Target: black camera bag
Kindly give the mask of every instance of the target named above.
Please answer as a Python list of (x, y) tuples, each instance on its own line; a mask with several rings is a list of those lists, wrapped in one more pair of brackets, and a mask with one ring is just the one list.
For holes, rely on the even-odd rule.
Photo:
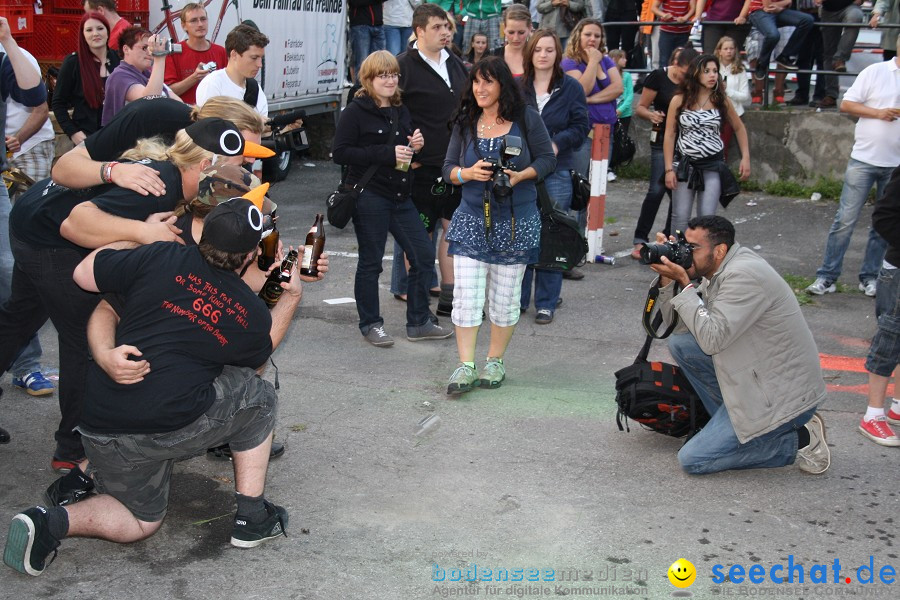
[(544, 181), (536, 183), (541, 217), (541, 228), (540, 253), (538, 262), (534, 264), (534, 268), (562, 271), (567, 271), (584, 264), (588, 250), (588, 244), (578, 224), (577, 220), (555, 207), (550, 199)]
[[(630, 430), (627, 423), (630, 418), (646, 428), (662, 434), (674, 437), (692, 437), (709, 421), (710, 417), (698, 396), (677, 365), (647, 360), (651, 344), (656, 335), (648, 332), (645, 342), (633, 364), (615, 372), (616, 401), (618, 408), (616, 419), (619, 430)], [(653, 288), (645, 310), (645, 318), (655, 303), (656, 296), (652, 294)], [(657, 313), (654, 321), (657, 328), (661, 322), (662, 317)], [(671, 326), (662, 338), (671, 333)]]

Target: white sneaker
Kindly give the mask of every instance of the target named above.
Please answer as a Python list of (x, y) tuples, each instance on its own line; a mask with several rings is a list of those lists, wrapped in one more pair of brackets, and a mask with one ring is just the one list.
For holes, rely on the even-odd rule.
[(807, 293), (815, 295), (823, 295), (829, 293), (834, 293), (836, 290), (836, 286), (833, 282), (829, 281), (819, 276), (814, 282), (805, 289)]
[(816, 412), (811, 419), (805, 426), (809, 433), (810, 441), (807, 446), (798, 450), (795, 462), (802, 471), (813, 474), (822, 474), (829, 468), (831, 459), (830, 449), (827, 444), (824, 422), (823, 418)]
[(616, 174), (612, 171), (608, 171), (607, 174), (607, 180), (608, 182), (612, 182), (616, 180), (617, 178)]
[(859, 284), (858, 289), (862, 292), (868, 297), (875, 297), (877, 289), (877, 280), (870, 280), (864, 284), (862, 283)]

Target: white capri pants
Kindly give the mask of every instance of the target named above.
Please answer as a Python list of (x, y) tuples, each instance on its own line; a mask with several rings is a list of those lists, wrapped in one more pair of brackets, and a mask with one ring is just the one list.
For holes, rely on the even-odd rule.
[(453, 259), (455, 280), (452, 316), (452, 322), (458, 327), (476, 327), (481, 325), (488, 277), (490, 280), (489, 315), (491, 323), (501, 327), (508, 327), (516, 325), (520, 316), (521, 285), (526, 268), (524, 264), (501, 265), (485, 263), (468, 257), (456, 255)]

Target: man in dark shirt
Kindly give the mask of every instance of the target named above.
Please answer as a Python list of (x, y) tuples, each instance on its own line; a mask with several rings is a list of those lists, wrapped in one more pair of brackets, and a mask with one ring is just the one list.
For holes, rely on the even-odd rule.
[[(824, 48), (825, 69), (843, 72), (847, 72), (846, 63), (849, 61), (860, 30), (858, 27), (823, 27), (821, 32)], [(822, 23), (837, 23), (858, 24), (864, 21), (863, 13), (859, 5), (862, 0), (816, 0), (816, 4), (820, 6), (820, 18)], [(825, 76), (825, 96), (820, 103), (820, 108), (836, 108), (836, 101), (840, 93), (837, 76)]]
[[(400, 86), (403, 90), (403, 101), (410, 113), (414, 127), (421, 130), (426, 143), (413, 166), (414, 172), (412, 199), (429, 234), (433, 235), (439, 219), (445, 232), (449, 226), (450, 220), (461, 199), (461, 188), (443, 181), (441, 171), (450, 136), (449, 122), (459, 103), (467, 78), (465, 64), (445, 47), (451, 36), (448, 14), (436, 4), (426, 3), (415, 8), (412, 23), (416, 38), (414, 45), (397, 57), (400, 68)], [(447, 255), (448, 244), (443, 239), (438, 248), (438, 262), (441, 274), (441, 293), (437, 308), (437, 315), (449, 316), (452, 309), (454, 280), (452, 258)], [(399, 270), (403, 265), (399, 247), (395, 247), (394, 269), (392, 273), (392, 290), (404, 292)]]
[(283, 338), (300, 301), (302, 287), (285, 283), (283, 296), (270, 312), (238, 275), (255, 257), (263, 226), (263, 214), (248, 200), (237, 198), (218, 205), (206, 218), (201, 242), (194, 248), (166, 241), (128, 250), (98, 249), (87, 256), (75, 270), (75, 281), (87, 291), (113, 293), (124, 296), (116, 340), (122, 346), (138, 347), (153, 367), (140, 382), (124, 385), (113, 382), (97, 365), (92, 365), (80, 428), (98, 495), (66, 507), (33, 507), (13, 517), (3, 561), (18, 571), (35, 576), (42, 574), (48, 556), (65, 536), (86, 536), (126, 543), (148, 538), (158, 530), (167, 511), (170, 475), (175, 462), (204, 452), (210, 446), (229, 442), (233, 452), (237, 509), (230, 544), (247, 549), (284, 534), (288, 522), (287, 510), (264, 500), (264, 483), (277, 407), (275, 388), (256, 374)]

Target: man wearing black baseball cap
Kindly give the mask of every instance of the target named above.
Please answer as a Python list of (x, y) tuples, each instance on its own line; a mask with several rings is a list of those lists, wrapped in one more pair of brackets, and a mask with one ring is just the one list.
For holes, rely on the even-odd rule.
[(255, 373), (284, 337), (302, 295), (300, 284), (284, 283), (284, 294), (271, 312), (240, 278), (241, 269), (254, 259), (263, 227), (263, 215), (252, 202), (239, 197), (217, 205), (206, 218), (200, 243), (194, 247), (164, 241), (129, 250), (96, 249), (75, 270), (75, 281), (87, 291), (116, 293), (123, 297), (117, 339), (123, 348), (136, 347), (153, 367), (139, 382), (127, 386), (113, 382), (96, 364), (90, 369), (80, 429), (90, 464), (87, 470), (99, 493), (76, 504), (30, 508), (12, 518), (3, 562), (20, 572), (35, 576), (43, 572), (47, 559), (66, 535), (95, 537), (126, 544), (148, 537), (158, 531), (167, 510), (170, 477), (175, 461), (204, 453), (208, 447), (229, 442), (233, 453), (237, 507), (230, 544), (249, 549), (285, 533), (288, 511), (264, 499), (265, 478), (278, 400), (273, 386)]

